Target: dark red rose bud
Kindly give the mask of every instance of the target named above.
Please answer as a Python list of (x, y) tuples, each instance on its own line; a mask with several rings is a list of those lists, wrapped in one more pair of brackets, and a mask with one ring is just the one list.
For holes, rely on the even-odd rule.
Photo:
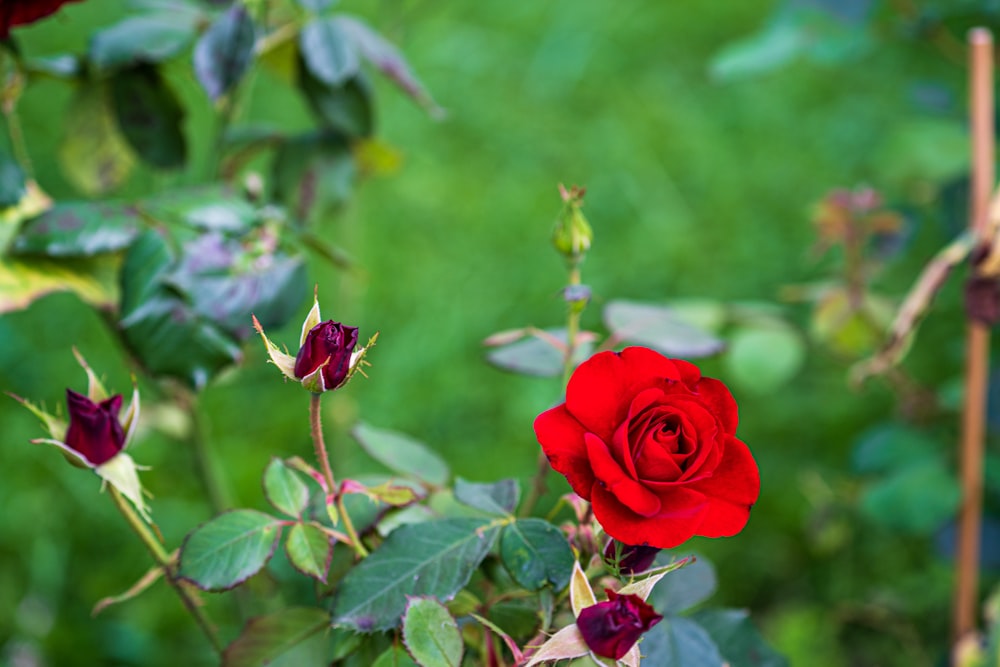
[(65, 438), (65, 445), (82, 456), (93, 466), (100, 466), (115, 456), (123, 449), (125, 442), (125, 435), (118, 416), (122, 403), (122, 395), (116, 395), (99, 403), (95, 403), (87, 397), (71, 390), (67, 389), (67, 399), (70, 422)]
[(346, 326), (332, 320), (318, 323), (308, 332), (295, 360), (294, 373), (298, 379), (303, 379), (322, 367), (322, 390), (332, 390), (342, 385), (348, 377), (351, 364), (351, 357), (358, 340), (358, 328)]
[(996, 278), (974, 276), (967, 281), (965, 287), (965, 304), (967, 316), (988, 326), (993, 326), (1000, 322), (1000, 284)]
[(662, 620), (663, 616), (659, 614), (648, 604), (638, 596), (633, 594), (621, 595), (607, 589), (608, 600), (583, 609), (578, 616), (576, 624), (588, 647), (597, 655), (617, 660), (625, 656), (642, 635)]
[(1, 0), (0, 5), (0, 38), (6, 38), (9, 34), (10, 29), (15, 26), (29, 24), (56, 12), (62, 5), (81, 0)]
[(661, 549), (656, 547), (628, 545), (611, 539), (604, 551), (604, 561), (614, 566), (617, 560), (617, 568), (621, 574), (630, 575), (643, 572), (650, 568)]

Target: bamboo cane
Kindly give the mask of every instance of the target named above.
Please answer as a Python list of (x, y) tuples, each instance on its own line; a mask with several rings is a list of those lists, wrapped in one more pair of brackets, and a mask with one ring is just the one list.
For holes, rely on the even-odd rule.
[[(959, 515), (953, 630), (957, 641), (976, 631), (976, 616), (983, 486), (983, 457), (988, 377), (990, 333), (987, 325), (969, 318), (967, 328), (965, 382), (965, 399), (961, 425), (960, 446), (960, 478), (962, 490), (962, 502)], [(969, 227), (975, 233), (981, 233), (986, 225), (990, 198), (995, 180), (995, 156), (993, 62), (993, 40), (991, 32), (984, 28), (975, 28), (969, 32), (970, 104), (972, 163)]]

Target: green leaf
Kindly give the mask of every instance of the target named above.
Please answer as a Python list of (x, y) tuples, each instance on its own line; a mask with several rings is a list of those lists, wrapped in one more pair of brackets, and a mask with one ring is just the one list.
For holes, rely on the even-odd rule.
[[(656, 584), (648, 601), (662, 614), (679, 614), (699, 604), (707, 599), (715, 592), (717, 585), (716, 573), (710, 562), (701, 557), (668, 574)], [(657, 564), (670, 565), (670, 558), (658, 557)]]
[(879, 473), (886, 472), (918, 462), (938, 462), (943, 465), (943, 453), (946, 449), (937, 439), (922, 431), (900, 424), (889, 423), (878, 426), (863, 433), (855, 445), (852, 458), (853, 468), (860, 473)]
[(168, 59), (185, 48), (194, 35), (194, 27), (191, 15), (182, 12), (128, 17), (118, 23), (94, 33), (89, 46), (89, 59), (98, 70), (109, 70), (122, 68), (143, 63), (158, 63)]
[(337, 4), (338, 0), (297, 0), (299, 5), (305, 9), (314, 13), (321, 13)]
[(280, 202), (302, 223), (306, 223), (346, 203), (350, 198), (357, 176), (357, 167), (349, 146), (343, 138), (333, 132), (303, 134), (283, 142), (276, 153), (272, 164), (271, 197)]
[[(560, 376), (563, 372), (564, 352), (558, 345), (566, 345), (566, 329), (553, 329), (542, 330), (541, 336), (534, 336), (503, 345), (487, 353), (486, 358), (489, 363), (507, 371), (527, 375), (545, 377)], [(574, 359), (575, 364), (581, 363), (591, 355), (594, 347), (592, 337), (582, 337), (578, 339)]]
[(703, 357), (718, 353), (724, 348), (724, 344), (719, 338), (684, 321), (670, 307), (620, 300), (610, 302), (605, 308), (603, 314), (606, 326), (619, 339), (625, 342), (647, 346), (669, 356), (689, 358)]
[(776, 22), (758, 33), (725, 46), (711, 59), (710, 72), (713, 78), (727, 81), (750, 77), (771, 71), (791, 63), (805, 52), (808, 42), (808, 35), (794, 25), (784, 22)]
[(693, 615), (691, 619), (705, 629), (716, 644), (726, 663), (732, 667), (788, 667), (788, 660), (772, 648), (767, 645), (754, 626), (745, 610), (726, 609), (722, 610), (704, 610)]
[(361, 632), (371, 632), (389, 629), (397, 626), (405, 609), (408, 596), (428, 595), (443, 601), (449, 600), (466, 585), (475, 569), (492, 548), (497, 536), (497, 528), (485, 521), (474, 519), (446, 519), (438, 521), (402, 526), (391, 533), (380, 547), (348, 573), (341, 584), (333, 606), (334, 625), (349, 627)]
[(0, 313), (26, 308), (34, 301), (50, 293), (70, 291), (87, 303), (105, 311), (111, 310), (118, 302), (118, 269), (121, 263), (119, 258), (112, 256), (101, 256), (96, 258), (61, 260), (0, 258)]
[(639, 648), (643, 656), (642, 667), (720, 667), (725, 661), (715, 643), (706, 630), (694, 621), (684, 617), (668, 616), (646, 633), (639, 644)]
[(404, 434), (392, 430), (377, 428), (362, 422), (352, 429), (352, 435), (355, 439), (368, 454), (390, 469), (400, 474), (422, 480), (434, 486), (442, 486), (447, 483), (450, 473), (447, 463), (436, 453), (420, 442)]
[(273, 554), (281, 529), (281, 521), (271, 516), (255, 510), (241, 509), (226, 512), (198, 527), (185, 538), (180, 554), (179, 575), (205, 590), (218, 591), (230, 589), (242, 583), (261, 570)]
[(326, 583), (333, 552), (333, 539), (315, 525), (297, 523), (290, 530), (285, 543), (286, 553), (291, 564), (301, 573)]
[(217, 100), (228, 92), (240, 81), (252, 62), (255, 39), (255, 28), (252, 18), (242, 3), (233, 3), (230, 8), (215, 20), (197, 42), (194, 53), (194, 69), (199, 82), (208, 95), (213, 100)]
[(520, 489), (516, 479), (506, 479), (493, 483), (476, 483), (456, 478), (454, 493), (457, 500), (466, 505), (494, 515), (509, 515), (514, 512), (520, 497)]
[(306, 485), (291, 468), (286, 465), (280, 458), (273, 457), (265, 470), (263, 480), (265, 496), (270, 504), (276, 509), (285, 514), (299, 519), (309, 503), (309, 491)]
[(312, 636), (329, 627), (329, 613), (320, 609), (300, 607), (291, 607), (268, 615), (251, 619), (244, 627), (239, 637), (227, 646), (223, 654), (222, 667), (264, 667), (291, 650)]
[(875, 173), (881, 181), (894, 184), (905, 185), (915, 182), (932, 186), (950, 181), (964, 174), (968, 169), (970, 149), (966, 128), (961, 123), (949, 118), (923, 117), (896, 123), (887, 129), (887, 133), (873, 157)]
[(298, 69), (299, 87), (320, 124), (350, 138), (370, 137), (374, 132), (373, 94), (371, 87), (363, 73), (359, 71), (346, 81), (338, 85), (331, 85), (315, 76), (309, 69), (301, 57)]
[(398, 645), (393, 645), (379, 656), (371, 667), (419, 667), (419, 665), (414, 661), (403, 647)]
[(353, 44), (342, 31), (336, 17), (314, 18), (305, 25), (300, 34), (300, 52), (309, 71), (315, 78), (330, 87), (340, 87), (359, 72), (360, 60)]
[(422, 667), (459, 667), (462, 661), (463, 641), (455, 620), (444, 606), (434, 598), (414, 597), (409, 599), (403, 621), (403, 640), (414, 659)]
[(342, 34), (348, 37), (362, 57), (399, 87), (402, 91), (424, 107), (430, 113), (435, 116), (441, 116), (444, 112), (434, 101), (417, 78), (399, 49), (361, 20), (345, 15), (338, 15), (336, 20)]
[(144, 214), (156, 220), (170, 224), (182, 224), (201, 230), (237, 234), (247, 232), (259, 223), (258, 211), (253, 205), (225, 186), (204, 186), (188, 189), (172, 190), (167, 193), (142, 201), (139, 206)]
[(110, 80), (111, 101), (118, 123), (123, 135), (141, 159), (152, 166), (166, 169), (183, 167), (187, 158), (187, 144), (182, 130), (184, 110), (174, 92), (162, 77), (158, 69), (150, 65), (140, 65), (117, 72)]
[(547, 585), (551, 584), (556, 591), (562, 590), (569, 582), (574, 567), (575, 559), (566, 537), (557, 527), (541, 519), (529, 518), (518, 520), (504, 527), (500, 540), (500, 555), (504, 565), (516, 581), (529, 590), (537, 590)]
[(791, 326), (778, 320), (769, 320), (746, 325), (737, 329), (732, 335), (725, 359), (726, 366), (733, 381), (749, 392), (760, 394), (770, 394), (788, 382), (801, 368), (805, 360), (806, 348), (802, 336)]
[(937, 461), (920, 461), (898, 469), (879, 482), (870, 486), (861, 498), (861, 509), (871, 520), (907, 533), (922, 535), (929, 535), (954, 516), (961, 501), (961, 491), (954, 476)]
[(142, 227), (135, 206), (114, 202), (74, 202), (57, 204), (46, 212), (26, 223), (12, 246), (13, 252), (20, 254), (43, 255), (51, 257), (90, 257), (98, 254), (118, 251), (128, 246), (136, 237)]
[(26, 192), (25, 174), (17, 162), (8, 155), (0, 151), (0, 210), (15, 206), (20, 203)]
[(27, 58), (23, 61), (24, 69), (29, 75), (36, 76), (41, 75), (60, 80), (71, 80), (80, 76), (85, 69), (80, 57), (70, 54), (55, 54), (55, 55)]
[(134, 155), (120, 132), (106, 99), (106, 87), (102, 82), (79, 87), (69, 106), (68, 116), (63, 126), (63, 136), (59, 151), (60, 165), (66, 177), (76, 188), (90, 196), (104, 195), (122, 185), (131, 173), (135, 163)]

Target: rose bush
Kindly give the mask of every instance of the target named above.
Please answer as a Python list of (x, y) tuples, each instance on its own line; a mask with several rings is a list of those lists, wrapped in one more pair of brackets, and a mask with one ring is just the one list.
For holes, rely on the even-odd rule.
[(750, 509), (759, 495), (759, 472), (748, 447), (735, 436), (738, 419), (737, 404), (723, 382), (702, 376), (698, 368), (687, 361), (667, 358), (648, 348), (630, 347), (620, 352), (601, 352), (580, 365), (570, 378), (564, 403), (537, 416), (534, 425), (536, 435), (553, 468), (565, 476), (576, 493), (592, 503), (594, 515), (610, 536), (629, 545), (672, 548), (697, 535), (713, 538), (738, 534), (748, 521)]

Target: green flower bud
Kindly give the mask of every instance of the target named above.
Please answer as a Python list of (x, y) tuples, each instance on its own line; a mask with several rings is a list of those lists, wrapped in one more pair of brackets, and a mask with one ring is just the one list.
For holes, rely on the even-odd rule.
[(590, 247), (593, 236), (592, 229), (581, 211), (585, 190), (574, 185), (568, 192), (561, 184), (559, 190), (564, 202), (564, 206), (557, 219), (553, 230), (552, 241), (557, 250), (572, 261), (579, 261)]

